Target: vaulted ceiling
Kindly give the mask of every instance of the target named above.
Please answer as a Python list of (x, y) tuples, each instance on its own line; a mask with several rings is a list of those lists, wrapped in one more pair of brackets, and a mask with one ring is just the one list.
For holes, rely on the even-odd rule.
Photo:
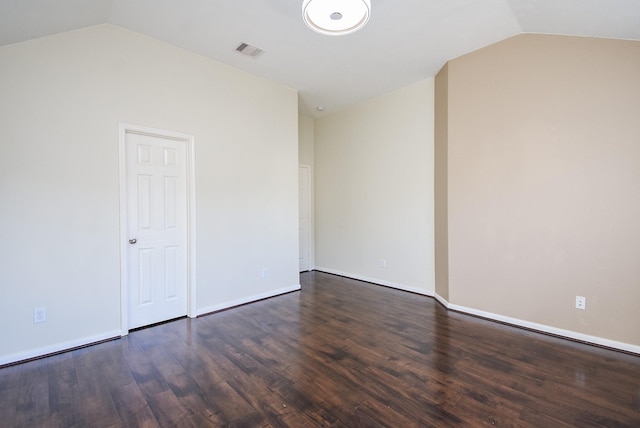
[[(301, 0), (1, 0), (0, 5), (0, 45), (6, 45), (98, 24), (111, 23), (205, 56), (299, 90), (302, 109), (316, 117), (435, 75), (447, 60), (521, 33), (541, 33), (640, 40), (640, 0), (372, 0), (372, 17), (365, 28), (351, 35), (337, 37), (318, 35), (307, 28), (301, 18)], [(253, 59), (234, 50), (243, 41), (266, 51)], [(318, 105), (327, 108), (324, 114), (315, 110)]]

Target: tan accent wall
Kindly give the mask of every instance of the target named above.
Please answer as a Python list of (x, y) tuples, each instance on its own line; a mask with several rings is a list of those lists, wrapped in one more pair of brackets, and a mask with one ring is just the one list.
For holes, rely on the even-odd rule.
[[(640, 345), (640, 132), (640, 42), (542, 35), (521, 35), (450, 61), (448, 71), (448, 168), (449, 297), (452, 304), (625, 343)], [(575, 296), (586, 296), (586, 311), (575, 309)]]
[(434, 194), (435, 202), (434, 215), (435, 229), (434, 233), (435, 247), (435, 293), (446, 300), (449, 300), (449, 275), (448, 252), (448, 199), (447, 194), (448, 190), (447, 167), (448, 121), (448, 64), (445, 65), (435, 78), (435, 103), (434, 172), (435, 181)]

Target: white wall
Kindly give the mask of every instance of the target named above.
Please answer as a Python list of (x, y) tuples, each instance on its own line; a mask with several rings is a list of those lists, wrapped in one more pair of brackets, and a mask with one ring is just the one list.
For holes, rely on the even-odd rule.
[[(297, 208), (297, 91), (108, 24), (0, 48), (0, 288), (0, 364), (119, 334), (120, 328), (118, 121), (194, 134), (196, 138), (197, 235), (197, 309), (199, 313), (298, 287)], [(47, 308), (47, 323), (32, 324), (33, 307)], [(270, 270), (266, 280), (259, 276), (263, 266)]]
[[(434, 79), (429, 79), (317, 120), (315, 124), (315, 165), (316, 269), (427, 294), (434, 293), (434, 230), (433, 222), (434, 180)], [(381, 267), (381, 260), (386, 260), (386, 267)]]
[(314, 163), (314, 136), (315, 122), (313, 118), (302, 113), (300, 113), (299, 118), (299, 163), (302, 165), (308, 165), (313, 167)]

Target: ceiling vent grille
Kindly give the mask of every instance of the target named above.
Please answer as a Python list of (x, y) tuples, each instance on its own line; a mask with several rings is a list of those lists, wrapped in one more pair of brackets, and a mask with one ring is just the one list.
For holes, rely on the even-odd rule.
[(236, 51), (253, 58), (255, 58), (262, 54), (265, 51), (256, 47), (243, 42), (235, 48)]

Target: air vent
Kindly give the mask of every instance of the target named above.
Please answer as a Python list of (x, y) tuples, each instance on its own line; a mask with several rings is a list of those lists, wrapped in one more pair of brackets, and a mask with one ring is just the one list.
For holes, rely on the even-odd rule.
[(255, 58), (262, 54), (265, 51), (254, 46), (250, 45), (246, 43), (242, 43), (236, 47), (236, 51), (253, 58)]

